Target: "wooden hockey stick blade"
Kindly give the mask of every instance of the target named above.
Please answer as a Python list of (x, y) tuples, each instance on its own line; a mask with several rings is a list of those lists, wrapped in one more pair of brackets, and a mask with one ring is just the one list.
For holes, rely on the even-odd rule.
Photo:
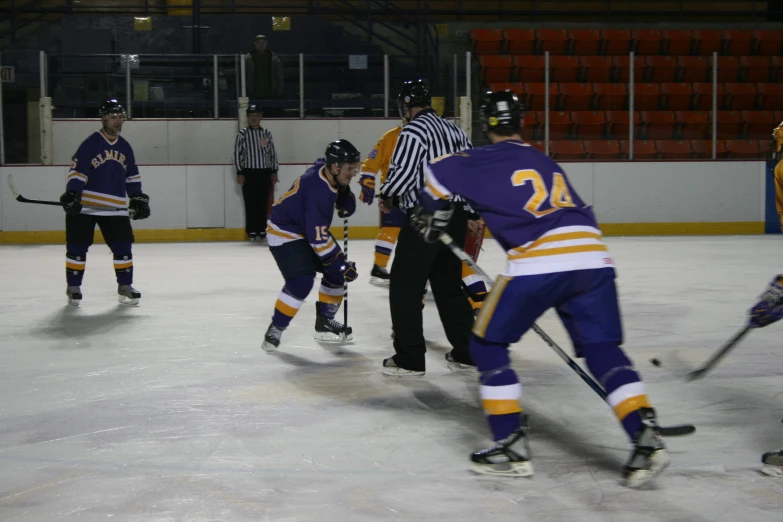
[(701, 378), (707, 374), (728, 352), (736, 346), (739, 342), (753, 327), (748, 324), (733, 337), (705, 363), (699, 368), (689, 373), (686, 378), (687, 383)]
[[(58, 201), (52, 201), (32, 199), (26, 198), (18, 192), (13, 178), (13, 174), (9, 174), (7, 179), (8, 185), (15, 199), (20, 202), (25, 203), (45, 205), (62, 207), (62, 203)], [(132, 215), (135, 213), (132, 209), (111, 207), (98, 205), (86, 204), (81, 204), (85, 208), (96, 210), (116, 212), (126, 210)]]
[(660, 435), (665, 437), (682, 436), (690, 435), (696, 431), (696, 427), (687, 423), (682, 425), (668, 426), (669, 427), (661, 426), (659, 428)]

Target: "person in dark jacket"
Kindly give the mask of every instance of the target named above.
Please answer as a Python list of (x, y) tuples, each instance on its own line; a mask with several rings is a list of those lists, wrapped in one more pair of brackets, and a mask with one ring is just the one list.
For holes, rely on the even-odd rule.
[(283, 72), (281, 60), (268, 49), (268, 43), (265, 35), (257, 35), (254, 41), (254, 47), (252, 51), (245, 55), (246, 81), (247, 96), (252, 100), (261, 100), (278, 99), (283, 96)]

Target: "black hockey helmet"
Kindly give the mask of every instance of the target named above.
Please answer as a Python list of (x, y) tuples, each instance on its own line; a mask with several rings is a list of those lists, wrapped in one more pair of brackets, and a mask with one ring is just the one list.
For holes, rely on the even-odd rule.
[(355, 163), (360, 161), (360, 152), (348, 140), (342, 139), (338, 139), (327, 146), (325, 153), (326, 164), (329, 168), (332, 164), (336, 164), (341, 167), (344, 163)]
[(255, 114), (253, 113), (263, 115), (263, 108), (260, 106), (256, 104), (253, 104), (249, 105), (246, 111), (246, 115)]
[(428, 87), (421, 78), (416, 80), (409, 80), (404, 82), (398, 96), (397, 102), (400, 115), (405, 120), (405, 110), (414, 107), (429, 107), (431, 104), (431, 96)]
[(108, 115), (113, 114), (120, 114), (126, 117), (126, 113), (124, 107), (115, 99), (109, 99), (102, 103), (99, 109), (99, 116), (102, 118)]
[(519, 123), (525, 109), (524, 105), (520, 102), (516, 94), (509, 90), (502, 91), (488, 91), (483, 98), (480, 109), (480, 120), (483, 132), (488, 132), (502, 127), (509, 129), (516, 130), (521, 125)]

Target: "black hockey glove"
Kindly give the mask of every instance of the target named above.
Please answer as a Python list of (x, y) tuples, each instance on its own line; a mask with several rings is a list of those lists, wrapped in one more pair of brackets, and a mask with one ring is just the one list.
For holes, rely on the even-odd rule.
[(81, 192), (67, 191), (60, 198), (60, 202), (62, 205), (66, 214), (75, 215), (79, 215), (82, 209), (81, 200)]
[(414, 210), (411, 219), (411, 224), (422, 236), (425, 242), (430, 243), (434, 243), (438, 241), (445, 231), (454, 212), (454, 207), (451, 202), (445, 207), (432, 213), (428, 212), (422, 206), (417, 206)]
[(149, 196), (143, 193), (137, 193), (130, 197), (129, 208), (134, 212), (132, 218), (133, 220), (144, 219), (148, 218), (151, 213), (149, 205)]

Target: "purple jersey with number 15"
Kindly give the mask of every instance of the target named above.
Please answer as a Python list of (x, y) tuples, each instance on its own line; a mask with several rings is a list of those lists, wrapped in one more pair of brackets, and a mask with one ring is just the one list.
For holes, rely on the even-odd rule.
[(529, 145), (516, 140), (509, 140), (436, 159), (425, 168), (426, 184), (421, 196), (422, 204), (429, 212), (441, 208), (455, 195), (459, 194), (480, 214), (495, 238), (507, 253), (508, 263), (503, 275), (520, 276), (614, 267), (613, 263), (603, 242), (592, 210), (576, 193), (558, 164), (542, 153)]

